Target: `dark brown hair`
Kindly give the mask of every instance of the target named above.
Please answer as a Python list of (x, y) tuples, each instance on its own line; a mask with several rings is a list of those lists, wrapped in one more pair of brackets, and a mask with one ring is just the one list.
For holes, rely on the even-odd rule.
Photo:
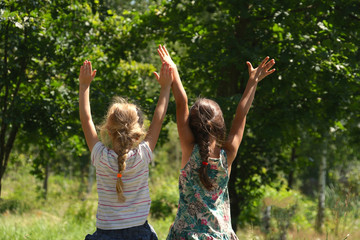
[[(202, 161), (208, 162), (210, 141), (212, 139), (216, 139), (216, 144), (222, 146), (225, 140), (226, 129), (224, 120), (222, 112), (218, 104), (214, 101), (209, 99), (203, 98), (199, 98), (190, 109), (189, 120), (189, 125), (194, 135), (195, 141), (199, 148), (199, 151)], [(207, 165), (201, 164), (199, 171), (199, 176), (202, 183), (206, 189), (210, 190), (213, 188), (213, 184), (208, 175), (207, 171), (208, 169)]]

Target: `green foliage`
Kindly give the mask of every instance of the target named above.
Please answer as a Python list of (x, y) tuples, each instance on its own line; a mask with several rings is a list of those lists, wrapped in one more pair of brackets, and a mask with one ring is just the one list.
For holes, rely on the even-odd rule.
[[(17, 159), (9, 157), (13, 149), (28, 156), (28, 160), (33, 166), (32, 173), (42, 180), (49, 165), (51, 172), (68, 177), (78, 177), (82, 183), (88, 176), (89, 156), (78, 119), (78, 99), (77, 78), (79, 67), (85, 59), (90, 59), (98, 72), (91, 90), (92, 113), (96, 124), (100, 123), (112, 96), (119, 95), (127, 97), (138, 103), (150, 119), (156, 104), (158, 88), (152, 73), (160, 66), (155, 49), (157, 43), (166, 43), (180, 71), (181, 77), (191, 104), (199, 95), (215, 99), (221, 106), (229, 129), (236, 106), (246, 85), (247, 73), (245, 61), (249, 59), (255, 66), (267, 55), (276, 59), (276, 72), (259, 84), (254, 103), (247, 118), (246, 132), (236, 161), (233, 166), (229, 188), (232, 200), (232, 218), (235, 224), (243, 225), (247, 222), (258, 223), (259, 219), (256, 215), (257, 201), (264, 193), (263, 185), (271, 184), (281, 173), (298, 179), (297, 184), (310, 195), (315, 193), (316, 172), (321, 154), (323, 137), (329, 138), (329, 169), (348, 169), (359, 160), (357, 148), (360, 137), (359, 51), (360, 7), (357, 0), (319, 1), (252, 0), (245, 2), (226, 0), (192, 1), (188, 0), (160, 1), (107, 1), (98, 0), (64, 1), (19, 1), (5, 0), (0, 3), (0, 106), (0, 180), (4, 177), (8, 162)], [(177, 174), (168, 168), (178, 169), (179, 149), (179, 145), (174, 145), (177, 133), (164, 126), (160, 141), (165, 151), (158, 151), (159, 160), (151, 171), (152, 175), (164, 175), (177, 180)], [(154, 187), (153, 194), (159, 192), (162, 197), (155, 197), (155, 207), (168, 212), (175, 202), (175, 192), (166, 193), (159, 187)], [(328, 180), (334, 184), (339, 179), (336, 174), (344, 176), (353, 193), (359, 191), (357, 173), (346, 170), (342, 172), (329, 171)], [(165, 121), (175, 120), (175, 107), (173, 101), (169, 106), (170, 116)], [(163, 186), (165, 180), (159, 179), (158, 185)], [(178, 189), (174, 180), (173, 188)], [(171, 200), (164, 201), (165, 196)]]
[[(150, 116), (156, 104), (157, 86), (155, 78), (151, 75), (155, 68), (152, 64), (134, 61), (131, 52), (135, 45), (130, 46), (126, 43), (133, 41), (128, 33), (132, 28), (133, 24), (130, 12), (120, 15), (112, 14), (110, 9), (105, 17), (101, 12), (103, 8), (93, 1), (58, 1), (54, 2), (46, 1), (28, 1), (23, 2), (5, 1), (0, 6), (2, 14), (1, 19), (1, 40), (0, 51), (2, 58), (0, 69), (3, 79), (0, 85), (0, 97), (3, 105), (0, 120), (2, 125), (0, 137), (1, 159), (0, 180), (4, 174), (16, 135), (21, 135), (20, 145), (27, 145), (22, 148), (29, 152), (30, 145), (37, 146), (34, 150), (36, 155), (33, 160), (33, 173), (41, 179), (44, 178), (45, 168), (50, 165), (53, 169), (57, 169), (58, 157), (68, 160), (72, 158), (81, 158), (73, 164), (69, 164), (80, 173), (89, 162), (85, 160), (88, 156), (84, 149), (85, 143), (82, 135), (78, 117), (78, 92), (76, 80), (81, 62), (87, 59), (92, 60), (94, 65), (98, 70), (97, 77), (93, 85), (91, 101), (95, 122), (99, 124), (113, 95), (120, 95), (130, 98), (139, 103)], [(54, 156), (60, 152), (65, 156)], [(71, 153), (64, 153), (65, 148)], [(153, 54), (157, 53), (154, 46)]]
[[(256, 65), (263, 57), (268, 55), (276, 59), (276, 74), (264, 80), (259, 86), (253, 108), (248, 115), (247, 131), (231, 176), (233, 180), (230, 185), (231, 195), (239, 206), (232, 204), (234, 220), (239, 224), (247, 215), (236, 220), (237, 216), (245, 213), (252, 199), (259, 197), (259, 186), (272, 182), (280, 169), (289, 174), (308, 163), (301, 161), (291, 161), (291, 156), (283, 153), (293, 147), (297, 149), (312, 136), (317, 136), (318, 141), (342, 120), (344, 128), (350, 121), (357, 132), (358, 127), (354, 127), (354, 114), (358, 114), (358, 108), (353, 108), (359, 87), (359, 45), (358, 30), (360, 26), (358, 1), (299, 1), (280, 1), (248, 1), (243, 3), (231, 1), (174, 1), (166, 2), (161, 6), (150, 8), (149, 12), (141, 17), (142, 22), (130, 32), (134, 35), (144, 32), (157, 39), (165, 39), (183, 51), (181, 59), (177, 61), (186, 91), (191, 98), (201, 95), (217, 99), (228, 98), (242, 92), (245, 88), (247, 75), (245, 61), (249, 60)], [(228, 127), (236, 105), (232, 102), (222, 105)]]

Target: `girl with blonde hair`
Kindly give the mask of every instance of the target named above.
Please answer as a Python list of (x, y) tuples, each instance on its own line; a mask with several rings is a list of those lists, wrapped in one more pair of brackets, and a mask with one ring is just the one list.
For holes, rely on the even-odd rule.
[[(148, 183), (149, 169), (148, 165), (152, 160), (152, 153), (157, 142), (169, 100), (169, 95), (172, 81), (171, 76), (172, 70), (169, 64), (163, 64), (159, 75), (154, 73), (161, 87), (159, 98), (147, 133), (143, 125), (143, 115), (141, 111), (136, 105), (132, 104), (121, 98), (116, 98), (109, 108), (103, 124), (99, 127), (102, 141), (99, 141), (95, 126), (92, 120), (89, 97), (90, 85), (96, 74), (96, 70), (93, 71), (90, 61), (85, 61), (80, 70), (79, 81), (79, 108), (82, 127), (91, 155), (91, 163), (96, 167), (96, 172), (98, 199), (97, 217), (96, 225), (97, 229), (92, 235), (88, 234), (85, 239), (89, 240), (112, 239), (142, 239), (150, 240), (157, 239), (156, 233), (147, 221), (151, 203)], [(105, 143), (108, 138), (110, 143)]]

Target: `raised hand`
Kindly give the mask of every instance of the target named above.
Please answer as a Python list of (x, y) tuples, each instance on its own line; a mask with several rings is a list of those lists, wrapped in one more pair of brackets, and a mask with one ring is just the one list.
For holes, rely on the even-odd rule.
[(166, 63), (170, 65), (172, 68), (176, 68), (176, 65), (171, 58), (165, 46), (159, 45), (158, 49), (157, 50), (162, 62), (162, 63)]
[(172, 73), (173, 69), (169, 64), (164, 62), (162, 65), (160, 73), (160, 75), (156, 72), (154, 72), (156, 78), (159, 83), (162, 87), (165, 87), (171, 85), (172, 81)]
[(92, 68), (91, 62), (87, 60), (86, 60), (83, 65), (82, 67), (81, 65), (79, 77), (80, 84), (85, 85), (90, 85), (90, 84), (94, 78), (96, 74), (96, 70), (93, 71)]
[(258, 67), (254, 69), (251, 63), (249, 62), (247, 62), (249, 74), (249, 78), (256, 81), (256, 82), (260, 82), (262, 79), (271, 74), (276, 70), (274, 69), (268, 70), (273, 67), (275, 63), (275, 60), (273, 59), (269, 61), (269, 57), (266, 57)]

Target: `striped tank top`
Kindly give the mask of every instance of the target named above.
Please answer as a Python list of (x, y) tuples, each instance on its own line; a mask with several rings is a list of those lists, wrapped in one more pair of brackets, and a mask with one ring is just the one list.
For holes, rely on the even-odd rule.
[(91, 153), (91, 160), (96, 169), (96, 174), (98, 198), (98, 202), (96, 227), (103, 230), (114, 229), (123, 229), (143, 225), (145, 222), (149, 213), (151, 201), (150, 199), (148, 182), (149, 172), (149, 163), (151, 162), (153, 155), (148, 143), (143, 141), (138, 147), (128, 152), (126, 163), (126, 168), (123, 172), (122, 176), (124, 195), (127, 200), (123, 203), (118, 202), (116, 187), (118, 168), (117, 154), (112, 150), (106, 147), (100, 142), (96, 143)]

